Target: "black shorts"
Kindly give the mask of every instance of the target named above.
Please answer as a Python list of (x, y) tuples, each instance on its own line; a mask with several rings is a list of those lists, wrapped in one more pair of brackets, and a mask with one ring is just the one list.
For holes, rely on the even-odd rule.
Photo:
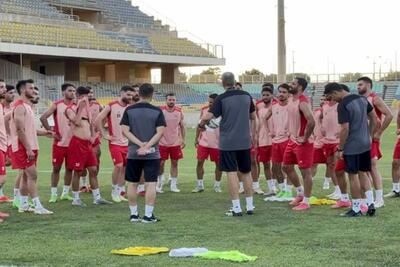
[(144, 173), (144, 178), (145, 182), (157, 182), (158, 174), (159, 176), (160, 166), (160, 159), (147, 160), (127, 159), (127, 163), (126, 167), (125, 178), (126, 181), (134, 183), (139, 183), (142, 173), (143, 171)]
[(251, 170), (251, 156), (250, 149), (246, 149), (248, 150), (226, 151), (220, 150), (220, 170), (224, 172), (234, 172), (239, 171), (242, 173), (249, 173)]
[(371, 158), (370, 151), (366, 151), (366, 152), (360, 154), (350, 155), (343, 155), (346, 167), (345, 166), (345, 171), (350, 174), (356, 174), (359, 172), (370, 172), (371, 170)]

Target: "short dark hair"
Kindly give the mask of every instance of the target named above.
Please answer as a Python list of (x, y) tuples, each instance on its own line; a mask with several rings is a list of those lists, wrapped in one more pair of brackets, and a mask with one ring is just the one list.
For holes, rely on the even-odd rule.
[(92, 90), (92, 87), (90, 86), (86, 86), (87, 89)]
[(6, 86), (6, 90), (7, 92), (15, 89), (16, 88), (12, 85), (7, 84)]
[(272, 87), (270, 88), (274, 89), (274, 85), (272, 83), (266, 82), (267, 83), (263, 83), (262, 88), (267, 87)]
[(90, 89), (84, 86), (79, 86), (76, 90), (77, 94), (80, 95), (85, 95), (90, 93)]
[(373, 81), (368, 77), (366, 76), (362, 76), (364, 77), (359, 77), (361, 78), (357, 79), (357, 82), (362, 81), (363, 81), (370, 84), (372, 89), (373, 85)]
[(269, 92), (269, 93), (273, 94), (273, 88), (266, 86), (268, 87), (263, 87), (261, 93), (265, 92)]
[(145, 83), (143, 84), (139, 87), (139, 96), (146, 98), (150, 97), (152, 96), (154, 92), (154, 88), (151, 84)]
[(176, 93), (170, 92), (168, 93), (167, 93), (165, 97), (167, 98), (170, 97), (175, 97), (176, 95), (174, 94)]
[(290, 87), (287, 83), (283, 83), (279, 85), (278, 88), (279, 90), (279, 88), (283, 88), (287, 90), (288, 92), (290, 89)]
[(218, 96), (218, 94), (214, 93), (212, 94), (211, 95), (210, 93), (209, 98), (214, 99), (216, 99)]
[(349, 92), (350, 94), (350, 90), (348, 86), (344, 84), (340, 84), (340, 85), (344, 91)]
[(342, 86), (339, 83), (333, 82), (331, 83), (326, 84), (324, 88), (325, 88), (324, 91), (324, 95), (327, 95), (333, 93), (335, 91), (342, 91), (344, 90)]
[(40, 91), (39, 90), (39, 88), (35, 86), (34, 85), (34, 90)]
[(306, 79), (301, 77), (295, 77), (295, 78), (302, 87), (303, 88), (303, 92), (305, 91), (308, 85), (308, 83)]
[(63, 93), (66, 89), (67, 90), (68, 87), (72, 87), (75, 88), (75, 86), (73, 84), (69, 83), (64, 83), (63, 85), (62, 83), (61, 89)]
[(18, 82), (16, 86), (17, 91), (20, 96), (21, 93), (21, 88), (25, 86), (26, 84), (31, 83), (33, 84), (35, 82), (31, 79), (26, 79), (28, 80), (22, 80), (18, 81)]
[(141, 84), (139, 83), (135, 83), (137, 84), (133, 84), (132, 87), (133, 88), (140, 88)]
[(132, 91), (133, 92), (134, 91), (133, 87), (132, 87), (129, 85), (125, 85), (121, 87), (120, 91), (123, 92), (121, 91), (125, 92)]

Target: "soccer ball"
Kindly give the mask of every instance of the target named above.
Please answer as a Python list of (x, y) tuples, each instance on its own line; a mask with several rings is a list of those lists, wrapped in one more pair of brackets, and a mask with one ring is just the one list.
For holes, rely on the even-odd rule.
[(215, 129), (219, 127), (220, 126), (221, 118), (222, 117), (220, 117), (212, 119), (207, 123), (206, 128)]

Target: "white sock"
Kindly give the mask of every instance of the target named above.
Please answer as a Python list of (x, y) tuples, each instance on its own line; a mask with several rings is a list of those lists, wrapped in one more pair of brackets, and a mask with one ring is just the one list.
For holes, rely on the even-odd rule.
[(56, 187), (51, 187), (51, 195), (53, 196), (57, 196), (58, 194), (58, 188)]
[(3, 187), (3, 185), (0, 185), (0, 197), (4, 196)]
[(171, 182), (170, 186), (171, 184), (171, 188), (176, 187), (177, 187), (177, 177), (170, 177), (171, 181)]
[(239, 182), (239, 188), (241, 189), (245, 188), (243, 186), (243, 182)]
[(120, 193), (126, 193), (126, 190), (125, 185), (121, 185), (123, 186), (119, 186)]
[(133, 206), (129, 205), (129, 210), (130, 208), (131, 215), (136, 215), (137, 217), (138, 213), (138, 206), (137, 205)]
[(112, 196), (117, 196), (117, 185), (113, 184), (112, 185), (112, 193), (111, 191)]
[(81, 187), (82, 186), (87, 186), (87, 180), (86, 176), (84, 176), (80, 178)]
[(95, 200), (97, 200), (101, 198), (101, 196), (99, 188), (95, 189), (92, 189), (92, 193), (94, 201)]
[(341, 194), (341, 201), (347, 201), (345, 202), (349, 201), (349, 196), (346, 192), (346, 194)]
[(34, 203), (35, 209), (42, 209), (43, 207), (39, 199), (39, 197), (36, 197), (32, 199), (33, 203)]
[(164, 179), (164, 175), (159, 175), (157, 180), (157, 184), (156, 187), (160, 190), (162, 190)]
[(285, 191), (286, 187), (285, 189), (285, 184), (283, 183), (279, 183), (278, 186), (280, 191)]
[(234, 212), (237, 213), (242, 212), (241, 206), (240, 204), (240, 200), (238, 199), (234, 199), (236, 200), (232, 200), (232, 207)]
[(63, 195), (68, 195), (70, 190), (70, 186), (68, 186), (64, 185), (63, 188), (62, 196)]
[(381, 189), (377, 190), (375, 190), (376, 198), (376, 200), (382, 201), (383, 199), (383, 190)]
[(367, 198), (367, 200), (366, 201), (368, 206), (374, 203), (374, 199), (373, 192), (372, 190), (369, 190), (365, 192), (365, 194)]
[(399, 192), (400, 192), (400, 183), (393, 183), (392, 186), (393, 184), (392, 191)]
[(360, 199), (353, 199), (352, 202), (352, 208), (354, 212), (358, 212), (360, 211), (360, 207), (361, 203)]
[(274, 188), (275, 186), (276, 188), (277, 183), (278, 185), (277, 179), (272, 178)]
[(303, 196), (304, 194), (304, 190), (303, 186), (298, 186), (300, 187), (296, 187), (296, 191), (298, 196)]
[(339, 186), (337, 185), (336, 184), (334, 194), (341, 194), (341, 191)]
[(20, 204), (21, 208), (24, 208), (25, 209), (29, 207), (28, 200), (28, 196), (26, 196), (20, 195)]
[(220, 187), (221, 186), (221, 182), (219, 181), (215, 181), (214, 184), (215, 187)]
[(148, 217), (152, 217), (153, 214), (154, 206), (149, 205), (145, 205), (145, 216)]
[(331, 181), (331, 178), (327, 177), (325, 177), (324, 180), (327, 184), (328, 183)]
[(258, 180), (257, 182), (253, 182), (252, 185), (253, 189), (258, 189), (260, 186)]
[(138, 193), (146, 191), (145, 190), (145, 185), (143, 184), (139, 184), (137, 188)]
[(267, 184), (270, 191), (272, 191), (274, 188), (274, 181), (272, 180), (267, 180)]
[(72, 191), (73, 199), (74, 200), (79, 200), (80, 198), (79, 190), (78, 192)]
[(244, 198), (246, 199), (246, 210), (249, 211), (253, 210), (254, 208), (253, 201), (253, 197), (248, 197)]
[(20, 196), (20, 189), (16, 188), (14, 188), (14, 194), (13, 195), (14, 199), (18, 199)]
[(308, 197), (304, 197), (303, 199), (303, 203), (310, 205), (309, 204), (309, 198)]
[(204, 184), (203, 180), (197, 180), (197, 186), (200, 188), (204, 188)]
[(117, 195), (120, 196), (122, 192), (123, 188), (123, 186), (121, 186), (117, 185), (116, 190)]

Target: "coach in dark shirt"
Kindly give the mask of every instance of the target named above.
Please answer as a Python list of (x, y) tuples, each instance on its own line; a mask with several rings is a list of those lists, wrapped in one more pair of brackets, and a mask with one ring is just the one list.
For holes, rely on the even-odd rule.
[[(228, 182), (233, 208), (227, 215), (234, 216), (242, 216), (242, 213), (239, 196), (238, 179), (238, 170), (242, 175), (246, 198), (246, 208), (249, 215), (253, 214), (253, 206), (251, 170), (251, 163), (250, 150), (252, 142), (250, 132), (250, 122), (251, 120), (252, 132), (256, 133), (256, 117), (255, 108), (252, 97), (246, 92), (235, 88), (235, 78), (232, 73), (228, 72), (222, 75), (222, 82), (225, 92), (217, 97), (211, 109), (202, 119), (199, 126), (202, 130), (210, 119), (221, 117), (219, 146), (220, 152), (220, 170), (228, 173)], [(255, 133), (253, 139), (257, 138)]]
[(338, 109), (338, 121), (341, 126), (340, 137), (340, 141), (338, 151), (338, 156), (344, 159), (346, 172), (348, 173), (351, 185), (352, 201), (352, 209), (343, 215), (349, 217), (355, 217), (361, 215), (360, 207), (361, 203), (361, 187), (360, 183), (362, 183), (367, 197), (368, 215), (372, 216), (375, 212), (374, 202), (369, 179), (368, 174), (371, 170), (371, 159), (370, 152), (372, 136), (377, 122), (377, 118), (372, 106), (365, 97), (349, 93), (343, 89), (343, 87), (337, 83), (330, 83), (325, 86), (325, 95), (330, 97), (337, 102), (339, 102)]
[[(155, 89), (149, 84), (142, 84), (139, 89), (140, 102), (130, 106), (126, 109), (121, 120), (121, 127), (124, 135), (128, 138), (129, 142), (125, 179), (128, 183), (128, 193), (129, 205), (131, 212), (131, 222), (141, 221), (146, 223), (157, 222), (158, 220), (153, 214), (156, 195), (156, 183), (160, 168), (160, 156), (158, 143), (164, 132), (166, 124), (164, 116), (161, 109), (150, 104)], [(145, 216), (140, 220), (137, 205), (137, 185), (139, 182), (143, 171), (146, 187), (146, 195)]]

